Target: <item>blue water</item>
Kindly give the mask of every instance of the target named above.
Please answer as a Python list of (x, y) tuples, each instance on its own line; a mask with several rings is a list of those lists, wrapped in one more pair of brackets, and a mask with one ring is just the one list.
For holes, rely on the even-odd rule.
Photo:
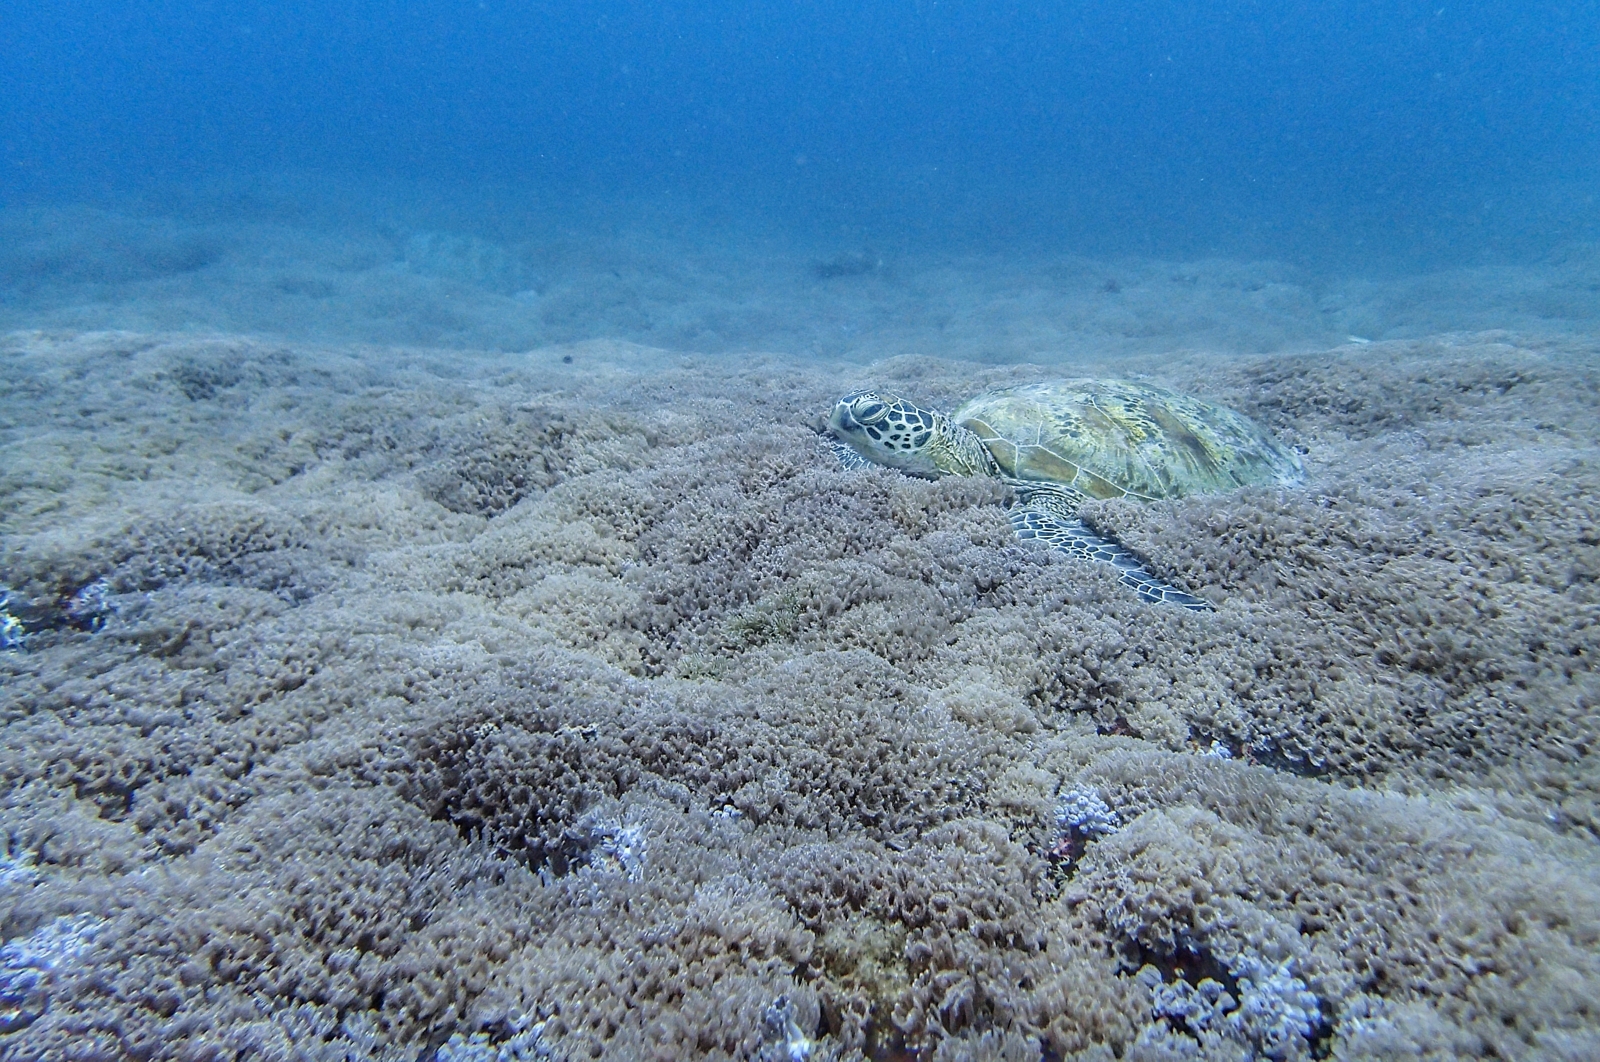
[(191, 197), (214, 212), (248, 208), (253, 186), (291, 172), (303, 187), (339, 188), (344, 205), (398, 190), (455, 220), (442, 227), (496, 237), (564, 218), (603, 227), (611, 216), (738, 217), (813, 244), (1030, 253), (1042, 248), (1087, 255), (1235, 256), (1348, 272), (1537, 260), (1600, 232), (1600, 3), (1595, 0), (1328, 0), (1322, 3), (1201, 0), (1065, 0), (1055, 3), (800, 0), (623, 2), (154, 2), (8, 0), (0, 6), (0, 208), (138, 197), (159, 207)]

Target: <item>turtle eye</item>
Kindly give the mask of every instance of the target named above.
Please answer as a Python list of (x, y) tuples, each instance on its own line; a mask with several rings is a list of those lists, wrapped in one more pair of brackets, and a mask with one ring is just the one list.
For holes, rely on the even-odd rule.
[(885, 404), (875, 399), (865, 399), (857, 402), (853, 409), (852, 414), (858, 422), (864, 425), (874, 424), (884, 419), (889, 410)]

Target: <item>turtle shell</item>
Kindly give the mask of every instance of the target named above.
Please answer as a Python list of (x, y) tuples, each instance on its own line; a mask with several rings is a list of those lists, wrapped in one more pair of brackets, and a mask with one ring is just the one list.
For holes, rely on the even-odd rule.
[(952, 419), (979, 436), (1006, 476), (1017, 480), (1061, 484), (1095, 500), (1131, 496), (1143, 499), (1163, 499), (1227, 491), (1250, 485), (1294, 486), (1304, 479), (1299, 457), (1249, 419), (1232, 410), (1154, 386), (1120, 380), (1076, 379), (1011, 387), (984, 392), (957, 410)]

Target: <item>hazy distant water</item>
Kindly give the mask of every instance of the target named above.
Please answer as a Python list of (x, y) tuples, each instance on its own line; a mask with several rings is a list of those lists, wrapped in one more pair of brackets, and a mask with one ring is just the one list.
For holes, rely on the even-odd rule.
[[(460, 233), (509, 247), (557, 233), (570, 242), (643, 231), (688, 250), (733, 232), (752, 255), (767, 241), (805, 269), (843, 255), (897, 255), (901, 261), (948, 254), (1274, 260), (1321, 275), (1364, 275), (1568, 257), (1600, 233), (1600, 3), (1581, 2), (1085, 2), (753, 2), (176, 3), (13, 0), (0, 6), (0, 202), (12, 245), (49, 243), (19, 211), (43, 204), (108, 206), (121, 215), (176, 215), (192, 226), (286, 221), (320, 236), (386, 237), (401, 261), (418, 233)], [(94, 273), (71, 245), (0, 259), (0, 297), (23, 318), (56, 267)], [(501, 278), (509, 295), (540, 288), (536, 278)]]

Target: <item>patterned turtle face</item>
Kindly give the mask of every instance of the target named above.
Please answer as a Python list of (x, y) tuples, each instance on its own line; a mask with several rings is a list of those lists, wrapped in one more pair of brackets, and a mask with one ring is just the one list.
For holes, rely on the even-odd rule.
[(941, 430), (948, 431), (948, 420), (941, 415), (920, 408), (894, 394), (869, 390), (859, 390), (843, 397), (836, 403), (827, 421), (830, 432), (868, 460), (920, 476), (937, 477), (943, 472), (935, 462), (929, 445), (935, 442)]

